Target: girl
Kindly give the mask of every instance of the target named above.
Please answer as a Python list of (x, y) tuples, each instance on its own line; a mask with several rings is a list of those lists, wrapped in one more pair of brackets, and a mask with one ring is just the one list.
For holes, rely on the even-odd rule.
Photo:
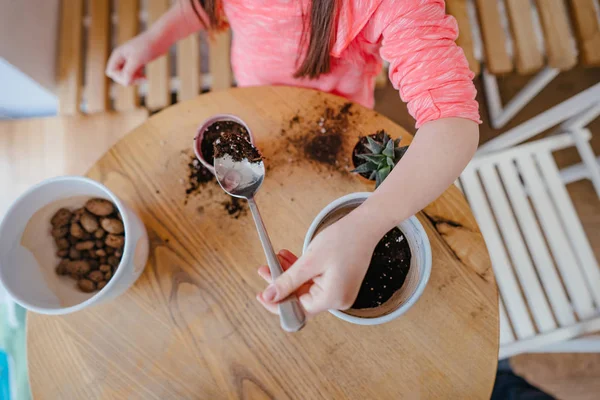
[[(233, 32), (232, 65), (239, 86), (262, 85), (288, 85), (312, 88), (340, 95), (368, 107), (374, 105), (374, 81), (384, 59), (390, 63), (389, 77), (415, 119), (418, 132), (409, 149), (385, 181), (364, 204), (317, 236), (300, 260), (287, 250), (278, 254), (286, 272), (256, 297), (269, 311), (276, 312), (278, 302), (295, 292), (309, 316), (328, 309), (347, 309), (353, 304), (378, 240), (401, 221), (416, 213), (439, 196), (458, 177), (477, 149), (479, 118), (472, 73), (461, 49), (455, 45), (457, 26), (453, 18), (445, 15), (444, 0), (283, 0), (180, 0), (148, 30), (115, 50), (108, 61), (106, 74), (120, 84), (129, 85), (142, 78), (141, 67), (167, 51), (173, 43), (200, 29), (219, 30), (228, 22)], [(260, 267), (258, 273), (271, 282), (267, 267)]]

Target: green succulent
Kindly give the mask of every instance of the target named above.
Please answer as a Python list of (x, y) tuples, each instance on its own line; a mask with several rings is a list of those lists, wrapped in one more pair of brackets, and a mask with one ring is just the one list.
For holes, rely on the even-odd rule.
[(379, 131), (376, 135), (382, 132), (383, 142), (373, 139), (372, 135), (366, 137), (368, 143), (364, 146), (372, 153), (362, 154), (358, 154), (357, 157), (366, 161), (351, 172), (365, 174), (370, 174), (369, 179), (376, 181), (376, 188), (385, 180), (391, 171), (403, 156), (408, 148), (408, 146), (399, 147), (401, 138), (392, 140), (385, 131)]

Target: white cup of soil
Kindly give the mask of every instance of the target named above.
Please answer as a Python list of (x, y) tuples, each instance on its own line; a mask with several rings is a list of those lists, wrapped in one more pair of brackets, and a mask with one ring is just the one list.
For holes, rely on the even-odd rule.
[[(429, 240), (423, 227), (416, 217), (412, 216), (385, 235), (376, 247), (368, 270), (356, 300), (349, 310), (329, 310), (332, 314), (341, 319), (359, 325), (376, 325), (391, 321), (403, 314), (415, 304), (425, 289), (431, 273), (432, 258)], [(365, 201), (371, 193), (353, 193), (337, 199), (324, 208), (313, 221), (305, 237), (303, 252), (307, 249), (313, 238), (324, 229), (342, 218)]]
[[(18, 198), (8, 211), (0, 225), (0, 281), (14, 300), (28, 310), (43, 314), (66, 314), (114, 299), (131, 287), (143, 271), (148, 257), (149, 246), (147, 232), (139, 217), (102, 184), (84, 177), (67, 176), (48, 179), (34, 186)], [(61, 259), (65, 263), (80, 262), (61, 275), (57, 272)], [(84, 291), (80, 286), (81, 279), (86, 279), (89, 285)], [(89, 270), (85, 271), (80, 261), (85, 261)], [(64, 247), (58, 244), (59, 239), (64, 239)], [(90, 213), (89, 207), (98, 214)], [(112, 234), (102, 228), (108, 228)], [(96, 261), (92, 263), (92, 255)], [(74, 248), (79, 244), (79, 250)]]
[(200, 126), (194, 139), (193, 147), (196, 156), (202, 164), (205, 167), (214, 175), (215, 171), (213, 166), (214, 160), (214, 142), (225, 132), (231, 132), (239, 134), (246, 138), (255, 147), (254, 139), (250, 129), (239, 117), (229, 114), (217, 114), (204, 121)]

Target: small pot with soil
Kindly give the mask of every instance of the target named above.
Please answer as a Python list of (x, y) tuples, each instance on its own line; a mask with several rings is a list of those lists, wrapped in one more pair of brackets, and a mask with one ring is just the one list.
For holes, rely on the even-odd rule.
[[(332, 314), (341, 319), (358, 325), (376, 325), (391, 321), (403, 314), (416, 303), (424, 290), (431, 273), (432, 258), (429, 240), (423, 227), (416, 217), (412, 216), (387, 233), (379, 242), (374, 251), (371, 261), (357, 297), (351, 308), (347, 310), (329, 310)], [(339, 220), (363, 203), (371, 193), (354, 193), (335, 200), (323, 209), (312, 223), (305, 238), (303, 250), (305, 251), (314, 237), (328, 226)]]
[(243, 120), (233, 115), (225, 114), (218, 114), (208, 119), (201, 124), (194, 139), (193, 147), (197, 158), (206, 168), (214, 174), (214, 144), (216, 140), (220, 138), (223, 133), (229, 132), (240, 135), (247, 139), (253, 145), (255, 145), (253, 136), (250, 129)]

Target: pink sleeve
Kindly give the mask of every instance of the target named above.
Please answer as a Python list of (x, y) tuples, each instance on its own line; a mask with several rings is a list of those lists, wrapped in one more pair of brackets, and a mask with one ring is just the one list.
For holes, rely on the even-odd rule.
[(454, 43), (458, 33), (457, 23), (454, 18), (445, 14), (444, 0), (407, 0), (401, 3), (393, 1), (383, 2), (371, 20), (376, 24), (381, 33), (382, 39), (380, 53), (383, 59), (390, 63), (389, 76), (395, 88), (399, 90), (402, 100), (407, 102), (409, 111), (416, 120), (417, 128), (429, 121), (450, 117), (461, 117), (480, 123), (478, 108), (478, 104), (475, 100), (476, 90), (472, 81), (474, 75), (469, 69), (467, 60), (461, 48)]

